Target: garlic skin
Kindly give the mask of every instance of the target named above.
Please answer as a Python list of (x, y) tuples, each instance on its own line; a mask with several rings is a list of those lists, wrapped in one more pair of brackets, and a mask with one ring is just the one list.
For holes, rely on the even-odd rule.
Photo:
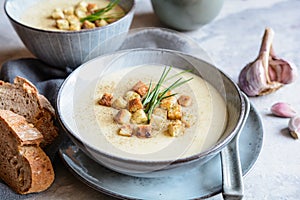
[(296, 66), (292, 63), (282, 59), (280, 59), (276, 56), (272, 46), (272, 42), (274, 37), (274, 31), (270, 28), (266, 28), (265, 31), (260, 49), (259, 54), (256, 60), (246, 65), (242, 70), (239, 75), (239, 80), (238, 78), (240, 88), (249, 96), (259, 96), (268, 94), (273, 92), (281, 88), (284, 84), (288, 84), (294, 82), (298, 74)]
[(296, 116), (292, 118), (289, 121), (288, 127), (291, 135), (294, 139), (299, 139), (300, 133), (300, 116)]
[(296, 112), (291, 106), (290, 104), (282, 102), (278, 102), (278, 103), (273, 104), (271, 108), (271, 110), (272, 114), (279, 117), (290, 118), (296, 116), (297, 113)]

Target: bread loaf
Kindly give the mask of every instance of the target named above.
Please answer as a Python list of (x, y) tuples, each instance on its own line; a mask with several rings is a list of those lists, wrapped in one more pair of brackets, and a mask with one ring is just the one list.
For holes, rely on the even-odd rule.
[(20, 77), (16, 77), (13, 84), (0, 81), (0, 109), (9, 110), (22, 116), (30, 123), (31, 123), (42, 133), (43, 137), (41, 143), (41, 147), (44, 147), (53, 142), (54, 139), (58, 136), (58, 132), (57, 128), (53, 125), (53, 120), (55, 116), (55, 112), (49, 101), (45, 97), (39, 93), (37, 89), (32, 83), (25, 79)]
[(24, 194), (43, 191), (50, 187), (54, 180), (54, 171), (50, 159), (39, 146), (41, 141), (43, 141), (43, 136), (33, 125), (28, 123), (24, 117), (7, 110), (0, 110), (0, 178), (8, 184), (15, 191), (20, 194)]

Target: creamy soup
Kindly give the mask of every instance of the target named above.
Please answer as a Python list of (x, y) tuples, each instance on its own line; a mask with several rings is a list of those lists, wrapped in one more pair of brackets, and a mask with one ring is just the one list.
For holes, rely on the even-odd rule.
[[(82, 0), (52, 0), (50, 1), (46, 0), (42, 0), (25, 10), (24, 14), (21, 17), (21, 22), (29, 26), (41, 29), (58, 31), (60, 30), (56, 27), (56, 23), (55, 20), (51, 18), (52, 13), (56, 8), (60, 8), (62, 9), (66, 8), (73, 7), (78, 4)], [(97, 4), (98, 8), (102, 8), (106, 6), (109, 2), (108, 0), (85, 0), (85, 2)], [(108, 13), (114, 15), (112, 14), (116, 14), (123, 13), (124, 12), (120, 6), (116, 5)]]
[[(113, 96), (123, 96), (137, 81), (141, 80), (146, 83), (158, 81), (163, 70), (163, 66), (153, 65), (144, 65), (127, 68), (106, 74), (99, 79), (95, 87), (91, 87), (93, 91), (86, 91), (75, 98), (74, 110), (77, 127), (80, 133), (84, 133), (84, 140), (86, 140), (96, 148), (117, 155), (121, 155), (125, 158), (131, 158), (147, 160), (174, 159), (193, 155), (205, 150), (217, 142), (226, 127), (227, 121), (227, 112), (226, 105), (223, 99), (216, 89), (200, 77), (190, 73), (185, 73), (181, 76), (186, 79), (193, 77), (193, 79), (185, 84), (173, 90), (173, 92), (185, 95), (189, 95), (192, 99), (192, 105), (188, 107), (184, 108), (183, 112), (190, 113), (193, 117), (193, 122), (190, 128), (186, 128), (183, 135), (176, 137), (172, 137), (166, 134), (157, 134), (151, 138), (125, 137), (117, 134), (119, 127), (114, 121), (113, 118), (117, 110), (110, 107), (100, 106), (95, 102), (104, 94), (108, 92), (113, 94)], [(171, 73), (177, 73), (183, 70), (173, 68)]]

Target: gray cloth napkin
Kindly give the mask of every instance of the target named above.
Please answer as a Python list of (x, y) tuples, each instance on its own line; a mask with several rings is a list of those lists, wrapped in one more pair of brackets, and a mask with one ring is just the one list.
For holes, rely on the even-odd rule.
[(8, 82), (12, 82), (16, 76), (20, 76), (25, 78), (32, 82), (36, 86), (40, 93), (47, 97), (53, 106), (55, 105), (56, 94), (62, 82), (67, 76), (70, 72), (67, 68), (64, 72), (63, 70), (54, 68), (48, 65), (37, 59), (31, 58), (23, 58), (25, 59), (12, 60), (7, 62), (3, 64), (0, 75), (0, 79)]

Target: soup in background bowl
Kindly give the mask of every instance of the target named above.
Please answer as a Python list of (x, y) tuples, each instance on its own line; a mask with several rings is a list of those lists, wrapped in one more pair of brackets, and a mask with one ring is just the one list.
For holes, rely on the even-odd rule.
[[(122, 51), (98, 57), (84, 64), (74, 71), (64, 82), (59, 92), (57, 103), (57, 110), (60, 122), (72, 140), (89, 156), (101, 164), (115, 171), (134, 176), (151, 177), (166, 176), (179, 171), (184, 171), (204, 163), (218, 153), (228, 144), (238, 131), (245, 113), (245, 103), (237, 86), (223, 73), (214, 66), (197, 58), (176, 51), (157, 49), (136, 49)], [(122, 97), (129, 91), (136, 82), (142, 81), (148, 86), (150, 82), (157, 83), (164, 69), (171, 65), (170, 77), (176, 74), (183, 80), (191, 79), (173, 91), (177, 96), (186, 95), (192, 99), (192, 105), (182, 108), (182, 112), (190, 114), (192, 123), (184, 129), (183, 133), (174, 137), (168, 134), (168, 130), (159, 131), (149, 137), (125, 136), (118, 134), (120, 126), (114, 119), (118, 109), (97, 104), (105, 93), (113, 94), (113, 98)], [(172, 84), (171, 80), (165, 83), (162, 87)]]
[[(133, 19), (135, 2), (132, 0), (119, 0), (118, 7), (124, 11), (124, 16), (117, 20), (107, 25), (90, 29), (83, 29), (78, 31), (62, 30), (55, 29), (55, 21), (50, 18), (54, 8), (66, 8), (74, 3), (74, 7), (80, 1), (70, 0), (55, 0), (51, 1), (43, 0), (6, 0), (4, 6), (4, 10), (16, 32), (24, 44), (31, 53), (46, 63), (52, 66), (64, 69), (69, 68), (76, 68), (83, 63), (91, 59), (103, 54), (115, 51), (119, 48), (124, 40), (124, 35), (126, 35)], [(108, 4), (110, 1), (106, 1)], [(90, 2), (95, 2), (94, 0)]]

